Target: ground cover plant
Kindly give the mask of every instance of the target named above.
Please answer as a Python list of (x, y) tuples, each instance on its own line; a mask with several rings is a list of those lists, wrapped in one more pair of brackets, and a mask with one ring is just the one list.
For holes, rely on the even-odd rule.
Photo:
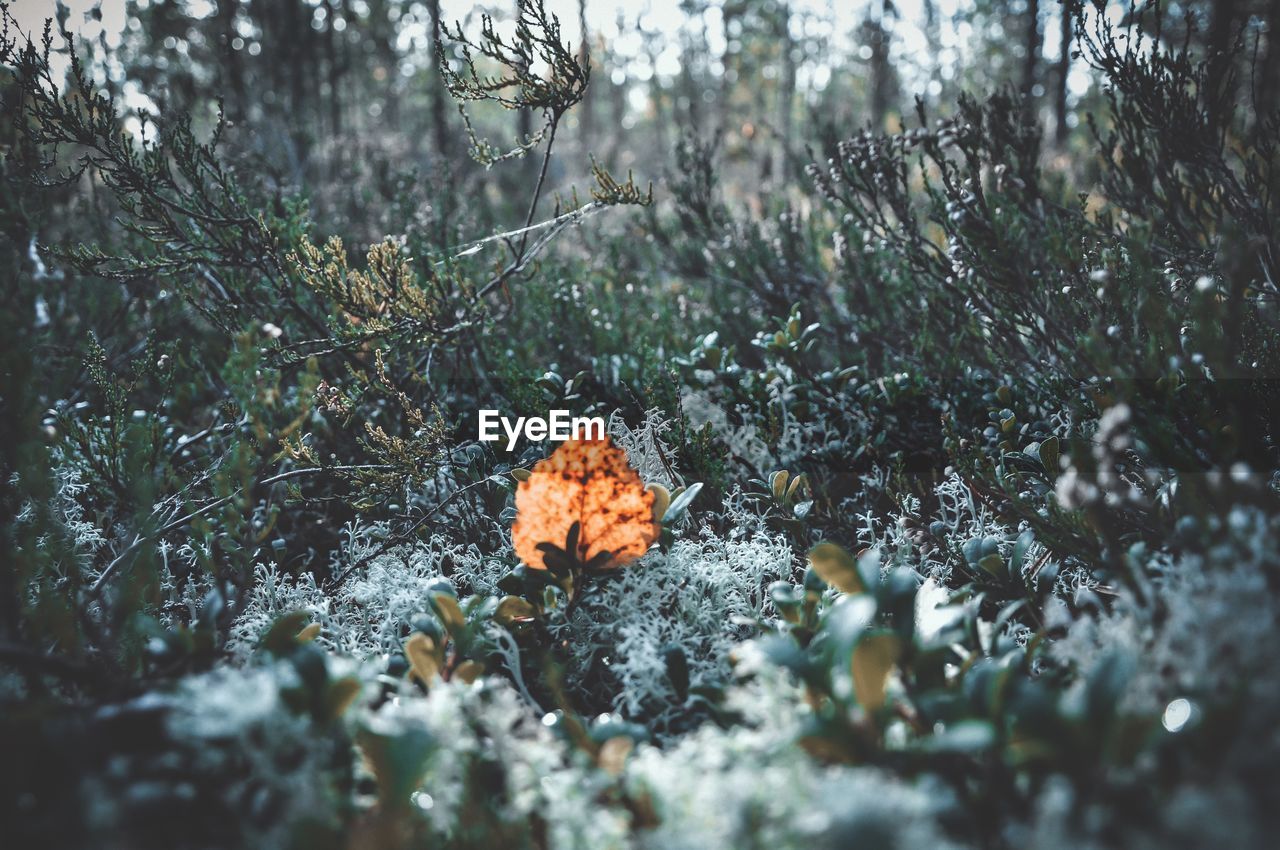
[[(807, 4), (683, 3), (678, 45), (619, 10), (619, 52), (592, 30), (586, 2), (571, 23), (537, 0), (446, 18), (437, 2), (152, 3), (131, 2), (117, 32), (97, 13), (1, 4), (0, 389), (0, 835), (10, 847), (1027, 848), (1268, 847), (1280, 823), (1280, 445), (1280, 119), (1275, 4), (924, 3), (920, 38), (956, 64), (912, 69), (901, 9), (863, 3), (852, 47), (828, 42)], [(479, 440), (479, 411), (533, 418), (558, 408), (601, 419), (604, 434), (583, 440)]]

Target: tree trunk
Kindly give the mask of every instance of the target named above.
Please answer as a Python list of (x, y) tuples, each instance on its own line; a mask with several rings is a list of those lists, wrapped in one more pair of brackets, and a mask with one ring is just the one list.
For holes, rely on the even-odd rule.
[(655, 142), (662, 158), (668, 157), (673, 149), (669, 137), (669, 123), (665, 100), (665, 95), (657, 69), (657, 33), (642, 31), (646, 54), (652, 72), (649, 81), (650, 98), (654, 112), (654, 122)]
[(708, 56), (704, 25), (700, 30), (703, 36), (699, 43), (686, 34), (681, 40), (681, 55), (678, 88), (680, 93), (677, 113), (679, 122), (697, 135), (701, 133), (702, 102), (698, 76), (696, 70), (697, 60)]
[(383, 115), (386, 124), (394, 133), (400, 129), (401, 112), (398, 98), (395, 91), (398, 79), (398, 68), (399, 56), (395, 44), (396, 23), (391, 18), (392, 3), (387, 0), (382, 0), (372, 10), (369, 34), (373, 38), (378, 67), (384, 75), (378, 84), (385, 108)]
[(313, 116), (308, 120), (307, 83), (314, 80), (309, 40), (310, 32), (310, 7), (303, 8), (302, 0), (285, 0), (280, 3), (281, 13), (269, 44), (264, 44), (264, 52), (279, 57), (279, 61), (271, 63), (278, 66), (285, 77), (288, 99), (281, 118), (285, 123), (293, 157), (291, 164), (294, 181), (304, 183), (314, 135), (315, 121)]
[(931, 79), (942, 81), (940, 70), (940, 57), (942, 48), (940, 34), (937, 4), (931, 0), (923, 0), (922, 5), (925, 25), (924, 32), (929, 53), (929, 73)]
[(1060, 28), (1060, 53), (1055, 81), (1056, 85), (1054, 109), (1055, 119), (1055, 141), (1060, 149), (1064, 146), (1069, 134), (1067, 122), (1068, 112), (1068, 80), (1071, 62), (1071, 54), (1074, 37), (1073, 18), (1076, 7), (1076, 0), (1064, 0), (1060, 13), (1061, 17)]
[(1209, 109), (1210, 119), (1214, 126), (1228, 119), (1232, 94), (1232, 49), (1235, 36), (1238, 11), (1237, 0), (1214, 0), (1208, 35), (1208, 71)]
[(620, 85), (614, 83), (611, 76), (607, 78), (605, 83), (608, 87), (611, 110), (611, 122), (612, 132), (606, 133), (608, 143), (603, 161), (607, 163), (613, 161), (622, 142), (623, 136), (621, 129), (627, 116), (628, 107), (626, 98), (629, 82), (625, 74), (625, 63), (618, 63), (624, 70), (623, 81)]
[(794, 47), (790, 34), (790, 9), (784, 3), (779, 10), (778, 30), (780, 54), (775, 126), (777, 136), (774, 154), (775, 160), (772, 175), (777, 184), (784, 184), (789, 177), (791, 142), (794, 134), (793, 117), (794, 93), (796, 84), (797, 70), (793, 52)]
[(340, 12), (338, 0), (329, 0), (327, 7), (327, 26), (325, 32), (326, 61), (328, 66), (330, 131), (335, 138), (343, 132), (341, 93), (341, 78), (344, 70), (338, 55), (338, 32), (334, 25)]
[(222, 47), (225, 59), (224, 71), (227, 89), (230, 93), (227, 115), (232, 121), (241, 121), (245, 116), (246, 95), (243, 68), (241, 60), (241, 52), (235, 49), (233, 44), (237, 36), (235, 22), (239, 12), (240, 4), (239, 0), (223, 0), (219, 3), (218, 12), (221, 22)]
[(430, 80), (429, 107), (433, 138), (437, 156), (447, 158), (449, 152), (450, 142), (447, 119), (446, 89), (441, 67), (446, 60), (442, 52), (441, 32), (442, 26), (440, 0), (428, 0), (428, 9), (431, 17), (432, 39), (433, 73)]
[(1035, 88), (1037, 80), (1041, 39), (1040, 21), (1038, 0), (1029, 0), (1027, 7), (1027, 26), (1025, 37), (1021, 88), (1025, 113), (1029, 118), (1035, 116)]
[(892, 70), (889, 63), (889, 45), (890, 37), (887, 20), (891, 7), (891, 0), (884, 0), (877, 17), (867, 21), (869, 45), (871, 49), (870, 68), (871, 79), (870, 104), (869, 104), (874, 132), (884, 132), (889, 107), (890, 74)]
[(742, 49), (740, 40), (736, 51), (730, 46), (735, 42), (727, 36), (735, 19), (741, 21), (744, 16), (741, 4), (726, 4), (723, 10), (724, 48), (721, 52), (721, 60), (722, 72), (719, 79), (719, 89), (717, 93), (717, 110), (716, 131), (727, 131), (731, 120), (733, 87), (730, 81), (730, 72), (738, 70), (738, 54)]

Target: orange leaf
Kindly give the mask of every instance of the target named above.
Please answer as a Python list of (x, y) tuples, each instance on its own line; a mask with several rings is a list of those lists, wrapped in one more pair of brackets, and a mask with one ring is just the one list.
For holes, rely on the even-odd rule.
[(544, 554), (538, 544), (550, 544), (563, 548), (569, 541), (570, 528), (578, 522), (579, 532), (572, 556), (584, 564), (601, 555), (601, 568), (617, 568), (643, 555), (658, 535), (658, 526), (653, 517), (654, 492), (646, 490), (638, 474), (630, 467), (626, 454), (607, 438), (600, 440), (572, 440), (562, 443), (550, 457), (536, 464), (528, 478), (518, 484), (516, 495), (517, 518), (511, 530), (516, 555), (530, 568), (545, 569)]

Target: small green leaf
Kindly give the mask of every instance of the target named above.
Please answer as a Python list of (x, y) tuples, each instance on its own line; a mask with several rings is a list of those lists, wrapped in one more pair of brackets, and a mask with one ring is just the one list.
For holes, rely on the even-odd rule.
[(497, 581), (497, 588), (509, 594), (516, 594), (525, 590), (527, 579), (529, 575), (529, 571), (527, 567), (522, 564), (520, 564)]
[(360, 694), (361, 684), (357, 678), (349, 676), (334, 681), (330, 686), (325, 696), (325, 712), (328, 720), (335, 720), (343, 715)]
[(1103, 732), (1116, 717), (1118, 705), (1133, 674), (1135, 665), (1133, 657), (1120, 648), (1110, 648), (1094, 666), (1087, 677), (1084, 705), (1087, 721), (1093, 728), (1094, 732)]
[(780, 501), (784, 498), (790, 475), (789, 471), (783, 469), (770, 474), (769, 483), (774, 498)]
[(778, 634), (774, 634), (761, 639), (761, 647), (766, 658), (774, 664), (797, 673), (803, 673), (809, 666), (809, 658), (793, 639)]
[(494, 619), (500, 623), (506, 625), (518, 620), (524, 620), (533, 618), (536, 612), (533, 606), (523, 598), (509, 594), (501, 600), (494, 615)]
[(857, 568), (864, 586), (870, 590), (874, 588), (879, 584), (881, 576), (881, 553), (878, 547), (871, 547), (860, 552), (857, 557)]
[(311, 615), (305, 611), (295, 611), (284, 614), (276, 620), (258, 644), (261, 650), (277, 655), (283, 655), (298, 645), (297, 636)]
[(901, 643), (898, 637), (891, 633), (867, 634), (855, 645), (851, 665), (855, 693), (858, 703), (869, 712), (877, 712), (885, 703), (888, 678), (901, 653)]
[(409, 663), (413, 675), (423, 684), (429, 686), (433, 680), (439, 673), (442, 666), (441, 659), (441, 653), (435, 641), (430, 637), (421, 633), (414, 633), (405, 641), (403, 649), (405, 656)]
[(472, 684), (484, 671), (484, 665), (472, 659), (468, 659), (457, 666), (454, 670), (450, 679), (460, 681), (466, 684)]
[(861, 593), (867, 590), (859, 571), (857, 562), (849, 552), (839, 545), (825, 541), (817, 544), (809, 551), (808, 558), (813, 571), (828, 584), (845, 593)]
[(581, 523), (575, 520), (571, 525), (567, 533), (566, 542), (562, 550), (572, 556), (577, 554), (581, 531)]
[(1003, 578), (1008, 575), (1003, 558), (997, 553), (985, 556), (979, 560), (977, 566), (997, 578)]
[(1057, 436), (1051, 436), (1040, 443), (1038, 451), (1039, 458), (1046, 471), (1053, 475), (1058, 474), (1059, 468), (1059, 460), (1060, 444)]
[(671, 493), (666, 487), (658, 483), (649, 483), (645, 488), (654, 494), (653, 511), (653, 518), (655, 522), (661, 523), (669, 508), (671, 503)]
[(843, 655), (852, 651), (853, 646), (863, 635), (877, 613), (877, 605), (871, 594), (851, 594), (843, 597), (825, 613), (823, 626), (836, 650)]
[(360, 730), (357, 736), (358, 745), (371, 767), (377, 783), (379, 798), (383, 806), (392, 809), (409, 805), (411, 794), (418, 786), (425, 772), (434, 744), (432, 736), (423, 729), (411, 727), (401, 732), (392, 732), (366, 727)]
[(807, 473), (802, 473), (793, 478), (787, 489), (785, 499), (790, 500), (794, 498), (802, 487), (807, 487), (808, 483)]
[(536, 547), (543, 555), (543, 564), (550, 573), (558, 578), (562, 578), (570, 574), (575, 564), (575, 559), (555, 544), (547, 543), (539, 543)]
[(769, 595), (775, 607), (786, 621), (794, 624), (800, 621), (800, 608), (804, 600), (804, 594), (801, 589), (785, 581), (776, 581), (769, 586)]
[(456, 598), (447, 592), (438, 591), (430, 595), (430, 601), (435, 612), (440, 619), (446, 630), (451, 634), (457, 634), (465, 625), (465, 618)]
[(662, 520), (663, 524), (671, 525), (680, 519), (703, 487), (702, 482), (697, 482), (686, 488), (673, 498)]

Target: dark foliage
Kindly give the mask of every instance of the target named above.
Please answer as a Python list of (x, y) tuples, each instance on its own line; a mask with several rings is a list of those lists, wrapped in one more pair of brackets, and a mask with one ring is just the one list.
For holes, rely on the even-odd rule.
[[(319, 220), (308, 200), (325, 189), (282, 185), (236, 138), (241, 128), (172, 111), (137, 125), (67, 31), (26, 39), (3, 8), (0, 234), (4, 309), (0, 317), (0, 560), (0, 748), (9, 753), (0, 821), (17, 846), (748, 846), (1263, 846), (1274, 830), (1280, 558), (1280, 290), (1280, 114), (1255, 94), (1274, 68), (1223, 57), (1223, 31), (1145, 4), (1116, 23), (1103, 3), (1075, 4), (1062, 32), (1097, 78), (1099, 108), (1081, 132), (1045, 139), (1031, 84), (927, 103), (884, 133), (893, 83), (873, 49), (872, 127), (817, 121), (812, 137), (787, 138), (753, 209), (722, 174), (734, 140), (685, 128), (662, 190), (618, 179), (582, 150), (590, 201), (556, 178), (568, 122), (600, 77), (540, 2), (519, 3), (513, 28), (433, 24), (434, 75), (459, 105), (474, 161), (383, 176), (378, 223)], [(549, 447), (521, 439), (514, 452), (476, 439), (479, 408), (525, 417), (557, 408), (604, 417), (656, 494), (659, 543), (639, 562), (604, 574), (574, 557), (579, 533), (543, 544), (556, 570), (529, 569), (510, 549), (514, 488)], [(510, 151), (491, 143), (489, 109), (525, 115)], [(521, 191), (497, 202), (479, 167), (509, 169)], [(881, 49), (892, 21), (886, 4), (863, 28)], [(337, 233), (392, 232), (357, 251)], [(794, 182), (788, 165), (807, 145), (811, 161)], [(53, 72), (63, 39), (71, 61), (65, 82)]]

